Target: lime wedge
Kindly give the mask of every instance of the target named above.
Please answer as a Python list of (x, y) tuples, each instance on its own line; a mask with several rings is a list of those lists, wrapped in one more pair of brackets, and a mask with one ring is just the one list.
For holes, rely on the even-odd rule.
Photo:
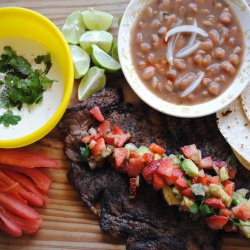
[(72, 57), (74, 64), (74, 77), (75, 79), (79, 79), (85, 75), (89, 69), (90, 65), (90, 57), (87, 52), (86, 52), (76, 45), (72, 45), (70, 46), (69, 46), (71, 51)]
[(113, 38), (112, 34), (108, 33), (110, 32), (102, 31), (87, 31), (81, 36), (80, 41), (80, 45), (84, 50), (90, 54), (92, 53), (92, 47), (90, 47), (94, 44), (98, 45), (101, 48), (106, 52), (110, 52), (112, 46)]
[(71, 44), (78, 44), (81, 36), (85, 31), (85, 27), (82, 19), (82, 15), (80, 11), (76, 11), (72, 13), (67, 17), (65, 22), (62, 28), (62, 32), (67, 42)]
[(102, 30), (106, 31), (107, 30), (111, 27), (113, 20), (113, 16), (108, 13), (101, 11), (94, 10), (93, 8), (90, 9), (82, 12), (82, 18), (87, 29), (92, 30)]
[(118, 51), (117, 40), (114, 40), (113, 43), (111, 51), (112, 58), (113, 57), (118, 63), (119, 61)]
[(114, 59), (111, 56), (101, 49), (96, 45), (92, 45), (93, 50), (92, 53), (92, 59), (94, 63), (98, 66), (99, 66), (104, 69), (108, 72), (115, 72), (121, 69), (120, 63), (118, 62)]
[(118, 19), (118, 28), (120, 26), (123, 16), (122, 14)]
[(79, 101), (83, 101), (87, 100), (90, 96), (104, 88), (106, 83), (106, 77), (103, 69), (102, 69), (95, 66), (93, 67), (91, 67), (87, 73), (82, 79), (79, 85), (78, 90), (78, 97)]

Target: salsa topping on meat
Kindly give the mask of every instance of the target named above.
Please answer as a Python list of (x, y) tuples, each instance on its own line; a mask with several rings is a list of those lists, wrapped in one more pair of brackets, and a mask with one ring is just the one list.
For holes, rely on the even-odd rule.
[(91, 169), (103, 166), (105, 160), (111, 162), (114, 167), (118, 172), (126, 174), (130, 177), (130, 198), (136, 198), (136, 191), (140, 183), (140, 178), (144, 178), (156, 191), (161, 190), (165, 199), (169, 205), (178, 205), (180, 211), (190, 212), (194, 219), (203, 219), (209, 227), (214, 230), (223, 230), (231, 232), (240, 230), (246, 237), (250, 238), (250, 201), (246, 197), (248, 190), (244, 189), (235, 190), (235, 186), (234, 179), (237, 173), (234, 163), (233, 156), (226, 161), (214, 161), (211, 156), (202, 157), (201, 151), (197, 148), (195, 144), (181, 147), (181, 153), (167, 155), (167, 151), (159, 145), (153, 143), (147, 146), (136, 147), (133, 143), (129, 143), (130, 137), (130, 133), (124, 131), (117, 126), (113, 126), (110, 122), (105, 120), (99, 107), (96, 106), (89, 111), (100, 123), (97, 128), (92, 127), (83, 135), (82, 140), (83, 145), (80, 149), (80, 156), (82, 161), (87, 161)]

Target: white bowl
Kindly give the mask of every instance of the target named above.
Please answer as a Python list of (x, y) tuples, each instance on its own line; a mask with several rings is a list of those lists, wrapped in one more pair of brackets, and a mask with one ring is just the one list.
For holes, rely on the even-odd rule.
[(204, 103), (192, 105), (179, 105), (168, 102), (160, 98), (148, 89), (139, 77), (133, 64), (132, 56), (131, 43), (130, 43), (133, 26), (144, 6), (148, 4), (148, 1), (142, 0), (131, 0), (131, 1), (125, 11), (120, 25), (118, 39), (118, 49), (121, 66), (124, 74), (128, 82), (136, 94), (146, 103), (153, 108), (159, 111), (177, 117), (190, 118), (200, 117), (214, 113), (223, 108), (229, 104), (238, 97), (247, 85), (250, 78), (250, 55), (249, 51), (250, 47), (250, 10), (245, 0), (228, 0), (226, 1), (234, 11), (238, 19), (243, 32), (245, 48), (243, 58), (243, 62), (234, 81), (221, 95), (216, 98)]

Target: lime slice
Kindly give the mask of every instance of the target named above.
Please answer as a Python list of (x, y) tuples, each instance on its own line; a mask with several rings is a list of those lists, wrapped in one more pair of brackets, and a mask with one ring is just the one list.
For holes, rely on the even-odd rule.
[(90, 96), (104, 88), (106, 83), (106, 77), (103, 69), (102, 69), (95, 66), (93, 67), (91, 67), (87, 73), (82, 79), (79, 85), (78, 90), (78, 97), (79, 101), (83, 101), (87, 100)]
[(62, 28), (62, 32), (67, 42), (71, 44), (78, 44), (81, 36), (85, 31), (85, 27), (82, 19), (82, 15), (80, 11), (76, 11), (72, 13), (67, 17), (65, 22)]
[(112, 58), (113, 57), (118, 63), (119, 61), (118, 51), (117, 40), (114, 40), (113, 43), (111, 51)]
[(113, 38), (112, 34), (108, 33), (110, 32), (102, 31), (87, 31), (81, 36), (80, 41), (80, 45), (84, 50), (90, 54), (92, 53), (92, 45), (95, 44), (99, 46), (101, 48), (106, 52), (110, 52), (112, 46)]
[(72, 45), (70, 46), (69, 46), (71, 51), (72, 57), (74, 64), (74, 77), (75, 79), (79, 79), (85, 75), (89, 69), (90, 65), (90, 57), (87, 52), (86, 52), (76, 45)]
[(82, 12), (82, 16), (85, 26), (90, 30), (102, 30), (106, 31), (107, 30), (111, 27), (113, 20), (113, 16), (108, 13), (101, 11), (94, 10), (93, 8), (90, 9)]
[(92, 45), (93, 50), (92, 55), (92, 59), (94, 63), (98, 66), (99, 66), (109, 72), (115, 72), (121, 69), (120, 63), (118, 62), (114, 59), (108, 54), (97, 46), (96, 45)]

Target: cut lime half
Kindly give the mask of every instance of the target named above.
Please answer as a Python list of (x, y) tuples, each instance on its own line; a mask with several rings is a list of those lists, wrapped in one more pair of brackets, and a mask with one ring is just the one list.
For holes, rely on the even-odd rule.
[(102, 69), (95, 66), (93, 67), (91, 67), (87, 73), (82, 79), (79, 85), (78, 90), (78, 97), (79, 101), (83, 101), (87, 100), (90, 96), (99, 91), (103, 88), (105, 87), (106, 81), (105, 71)]
[(108, 72), (115, 72), (121, 69), (120, 63), (118, 62), (114, 59), (111, 56), (101, 49), (96, 45), (92, 45), (93, 50), (92, 53), (92, 59), (94, 63), (98, 66), (99, 66), (104, 69)]
[(90, 54), (92, 53), (92, 45), (95, 44), (97, 45), (101, 48), (106, 52), (110, 52), (112, 46), (113, 40), (113, 36), (109, 32), (103, 31), (87, 31), (81, 36), (80, 41), (80, 45), (84, 50)]
[(70, 48), (74, 65), (74, 77), (75, 79), (79, 79), (85, 75), (89, 69), (90, 65), (90, 57), (87, 52), (86, 52), (76, 45), (71, 45)]
[(113, 16), (106, 12), (94, 10), (93, 8), (90, 9), (82, 12), (82, 18), (86, 27), (90, 30), (104, 30), (104, 31), (108, 30), (111, 26), (113, 22)]
[(114, 59), (118, 62), (119, 62), (118, 50), (117, 41), (115, 38), (113, 41), (112, 49), (111, 50), (111, 54)]
[(80, 11), (76, 11), (72, 13), (67, 17), (65, 22), (62, 28), (62, 32), (67, 42), (71, 44), (78, 44), (80, 40), (81, 35), (85, 32), (85, 28), (84, 23), (82, 19), (82, 15)]

